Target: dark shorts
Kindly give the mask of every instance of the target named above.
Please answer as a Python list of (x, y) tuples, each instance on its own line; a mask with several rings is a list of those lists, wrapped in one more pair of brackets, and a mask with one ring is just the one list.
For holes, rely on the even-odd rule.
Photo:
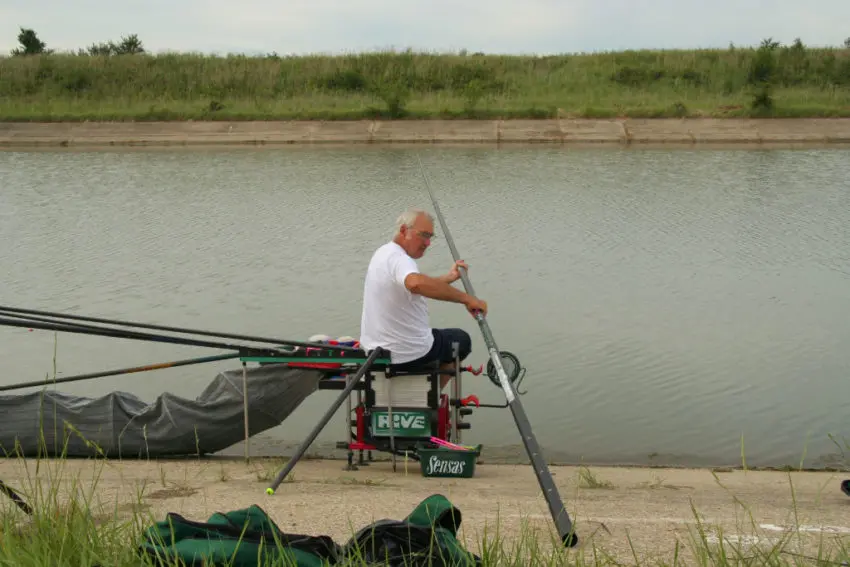
[(434, 342), (429, 352), (418, 359), (404, 363), (391, 365), (392, 369), (402, 371), (420, 368), (428, 364), (437, 361), (444, 363), (455, 361), (452, 343), (456, 342), (459, 343), (458, 355), (462, 362), (471, 352), (471, 336), (465, 331), (458, 328), (448, 328), (446, 329), (432, 329), (432, 333), (434, 338)]

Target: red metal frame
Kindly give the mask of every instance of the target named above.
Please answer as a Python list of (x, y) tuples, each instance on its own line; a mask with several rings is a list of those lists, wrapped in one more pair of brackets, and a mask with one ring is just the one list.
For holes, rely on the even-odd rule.
[(365, 413), (363, 404), (359, 404), (356, 409), (356, 437), (357, 441), (353, 443), (349, 443), (349, 450), (376, 450), (376, 447), (365, 442), (365, 429), (366, 431), (364, 413)]
[[(368, 425), (366, 419), (366, 403), (362, 401), (354, 408), (355, 420), (349, 427), (353, 429), (354, 438), (338, 445), (341, 448), (346, 445), (349, 452), (349, 466), (353, 465), (353, 451), (361, 451), (360, 461), (362, 462), (362, 451), (381, 451), (378, 446), (367, 441)], [(452, 431), (452, 414), (449, 394), (441, 394), (437, 408), (428, 410), (436, 413), (436, 438), (445, 441), (457, 442), (457, 439), (449, 439)], [(480, 407), (477, 396), (473, 394), (460, 399), (458, 404), (462, 407), (470, 406)], [(371, 452), (369, 458), (371, 462)]]
[(437, 411), (437, 437), (442, 440), (448, 440), (448, 435), (451, 430), (451, 413), (449, 410), (449, 399), (447, 394), (441, 394), (440, 399), (440, 404)]

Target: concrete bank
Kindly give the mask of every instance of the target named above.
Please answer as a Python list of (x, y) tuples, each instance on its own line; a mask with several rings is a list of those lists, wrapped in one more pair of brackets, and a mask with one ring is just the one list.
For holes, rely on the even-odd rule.
[[(508, 550), (522, 538), (536, 537), (541, 545), (548, 547), (552, 521), (530, 466), (478, 464), (473, 479), (424, 478), (415, 462), (400, 462), (396, 473), (388, 462), (376, 462), (355, 472), (345, 470), (343, 461), (301, 460), (273, 497), (264, 492), (282, 466), (282, 460), (207, 460), (100, 462), (80, 460), (42, 463), (38, 474), (33, 462), (11, 459), (0, 461), (0, 478), (13, 488), (28, 491), (38, 483), (45, 487), (76, 481), (84, 496), (93, 496), (92, 515), (99, 522), (140, 512), (154, 519), (163, 519), (167, 512), (178, 512), (190, 519), (205, 520), (215, 511), (233, 510), (255, 504), (265, 509), (284, 531), (329, 535), (341, 544), (365, 524), (384, 518), (402, 519), (424, 498), (437, 492), (446, 496), (463, 512), (462, 536), (468, 548), (477, 551), (483, 538), (492, 538), (496, 527)], [(825, 552), (850, 539), (849, 498), (840, 491), (841, 474), (826, 472), (785, 472), (602, 467), (552, 467), (553, 475), (581, 539), (580, 547), (570, 553), (583, 553), (589, 564), (596, 547), (622, 563), (634, 564), (632, 545), (641, 563), (663, 560), (670, 564), (679, 542), (679, 559), (687, 561), (695, 540), (714, 548), (724, 544), (728, 556), (752, 556), (758, 549), (771, 550), (790, 563), (799, 558), (794, 554), (815, 555), (820, 544)]]
[(362, 121), (130, 122), (24, 123), (0, 122), (0, 148), (114, 146), (272, 145), (281, 144), (397, 144), (420, 143), (467, 144), (534, 143), (561, 144), (670, 144), (683, 145), (724, 144), (850, 144), (850, 118), (816, 119), (565, 119), (538, 120), (436, 120)]

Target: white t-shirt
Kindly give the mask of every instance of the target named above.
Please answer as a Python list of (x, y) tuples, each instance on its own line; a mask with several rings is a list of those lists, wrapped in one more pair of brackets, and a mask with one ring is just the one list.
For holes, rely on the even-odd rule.
[(390, 350), (392, 364), (399, 364), (413, 360), (425, 355), (432, 348), (433, 338), (430, 326), (426, 297), (412, 293), (404, 285), (405, 277), (411, 273), (420, 273), (417, 264), (399, 245), (392, 241), (379, 247), (373, 255), (367, 270), (364, 287), (360, 340), (361, 346), (367, 351), (380, 347)]

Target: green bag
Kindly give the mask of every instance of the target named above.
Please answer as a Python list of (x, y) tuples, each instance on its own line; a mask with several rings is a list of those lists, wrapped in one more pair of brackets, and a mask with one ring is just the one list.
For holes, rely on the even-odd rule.
[(422, 501), (405, 519), (400, 521), (388, 519), (380, 520), (364, 527), (342, 548), (341, 555), (354, 560), (354, 564), (372, 563), (392, 567), (476, 567), (481, 565), (480, 557), (464, 549), (456, 537), (462, 518), (461, 512), (442, 495), (435, 494)]
[(354, 565), (373, 564), (394, 567), (479, 567), (482, 559), (462, 548), (456, 537), (462, 513), (442, 495), (436, 494), (425, 499), (403, 520), (383, 519), (363, 527), (343, 546), (337, 545), (330, 537), (283, 533), (260, 507), (253, 505), (248, 508), (225, 513), (216, 512), (205, 523), (191, 521), (176, 513), (168, 513), (165, 519), (146, 529), (138, 552), (159, 566), (202, 566), (257, 567), (261, 566), (324, 567), (352, 560)]
[(298, 567), (320, 567), (336, 563), (340, 547), (329, 537), (283, 533), (260, 507), (253, 505), (248, 508), (225, 513), (218, 512), (213, 514), (206, 523), (191, 521), (176, 513), (169, 513), (164, 521), (157, 522), (146, 530), (139, 551), (156, 565), (181, 566), (201, 566), (226, 565), (231, 567), (276, 565)]

